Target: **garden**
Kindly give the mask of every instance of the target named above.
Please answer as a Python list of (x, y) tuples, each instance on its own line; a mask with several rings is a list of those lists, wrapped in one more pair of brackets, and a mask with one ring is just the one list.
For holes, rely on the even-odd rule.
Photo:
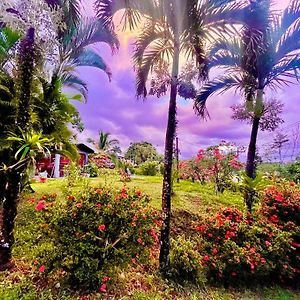
[[(68, 299), (72, 300), (115, 299), (222, 299), (300, 299), (300, 158), (296, 156), (298, 131), (289, 147), (289, 158), (283, 150), (289, 141), (288, 135), (278, 132), (267, 154), (277, 153), (277, 160), (264, 160), (259, 153), (259, 132), (275, 133), (283, 122), (283, 103), (268, 96), (299, 82), (300, 60), (300, 1), (289, 0), (282, 11), (274, 9), (275, 1), (197, 0), (129, 1), (97, 0), (87, 3), (75, 0), (3, 0), (0, 7), (0, 299)], [(117, 21), (121, 22), (123, 34), (135, 33), (132, 62), (136, 78), (135, 92), (137, 99), (160, 98), (168, 104), (163, 155), (149, 140), (116, 139), (114, 133), (97, 129), (97, 134), (89, 135), (78, 108), (89, 100), (89, 86), (80, 70), (85, 68), (103, 71), (113, 86), (112, 71), (99, 52), (100, 45), (106, 44), (112, 52), (122, 51)], [(192, 102), (195, 114), (201, 119), (209, 118), (208, 101), (214, 101), (214, 94), (235, 90), (241, 101), (230, 108), (237, 128), (243, 122), (251, 126), (246, 148), (232, 141), (207, 139), (208, 145), (194, 144), (188, 155), (180, 156), (178, 133), (181, 126), (178, 107), (186, 101)], [(115, 109), (109, 113), (112, 121), (114, 112), (121, 121), (122, 114)], [(138, 123), (134, 113), (130, 117), (133, 123)], [(85, 137), (84, 144), (77, 139), (80, 135)], [(127, 126), (128, 138), (133, 127)], [(84, 12), (89, 6), (94, 14)], [(96, 123), (102, 125), (100, 116)]]

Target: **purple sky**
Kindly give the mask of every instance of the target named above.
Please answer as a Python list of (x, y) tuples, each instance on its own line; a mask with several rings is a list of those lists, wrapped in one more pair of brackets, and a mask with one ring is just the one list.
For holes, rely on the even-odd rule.
[[(160, 153), (163, 153), (168, 101), (168, 96), (162, 98), (150, 97), (145, 101), (135, 99), (135, 79), (131, 59), (131, 47), (135, 35), (118, 31), (121, 44), (119, 52), (112, 56), (108, 47), (102, 44), (97, 47), (113, 72), (113, 78), (110, 83), (104, 72), (90, 68), (81, 68), (79, 72), (88, 84), (89, 92), (88, 104), (76, 104), (86, 128), (84, 132), (77, 137), (82, 143), (89, 137), (97, 138), (97, 133), (100, 129), (111, 133), (113, 138), (119, 139), (123, 150), (127, 148), (131, 142), (148, 141), (155, 145)], [(178, 130), (179, 144), (182, 158), (190, 158), (201, 148), (218, 143), (222, 140), (232, 141), (247, 146), (250, 134), (250, 127), (246, 124), (231, 119), (232, 112), (230, 106), (241, 101), (239, 96), (229, 92), (228, 93), (210, 98), (208, 102), (208, 109), (211, 116), (210, 120), (204, 121), (195, 116), (192, 107), (192, 102), (179, 99), (178, 110)], [(294, 127), (286, 127), (299, 121), (300, 107), (296, 105), (300, 88), (296, 86), (291, 86), (282, 91), (275, 94), (267, 93), (267, 96), (274, 96), (285, 103), (283, 116), (285, 123), (282, 127), (289, 135)], [(272, 141), (272, 133), (259, 133), (259, 144), (262, 145)], [(277, 0), (275, 5), (278, 9), (286, 6), (288, 1)], [(88, 13), (92, 12), (91, 6), (87, 1), (83, 7)]]

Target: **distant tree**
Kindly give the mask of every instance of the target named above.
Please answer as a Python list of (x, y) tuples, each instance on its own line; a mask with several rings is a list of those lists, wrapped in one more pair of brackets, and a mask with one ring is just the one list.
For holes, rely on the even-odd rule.
[(147, 161), (152, 161), (159, 160), (159, 156), (156, 149), (151, 143), (145, 141), (143, 142), (131, 143), (129, 147), (125, 153), (125, 158), (130, 160), (134, 163), (139, 165)]
[(278, 152), (279, 159), (280, 165), (283, 161), (282, 160), (282, 149), (285, 144), (289, 142), (289, 139), (287, 134), (283, 134), (282, 132), (277, 132), (275, 136), (273, 141), (272, 146), (273, 150), (275, 148)]
[[(285, 121), (279, 116), (282, 112), (283, 108), (283, 103), (275, 99), (265, 100), (263, 107), (261, 115), (259, 126), (262, 131), (274, 131), (281, 124)], [(248, 109), (244, 103), (232, 106), (233, 114), (232, 118), (236, 120), (245, 121), (249, 124), (252, 124), (255, 117), (254, 112)]]

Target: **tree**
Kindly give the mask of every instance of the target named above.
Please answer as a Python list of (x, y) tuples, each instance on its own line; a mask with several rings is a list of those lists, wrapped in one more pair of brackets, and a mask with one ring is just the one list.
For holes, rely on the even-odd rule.
[(279, 163), (282, 164), (282, 149), (285, 144), (289, 142), (289, 140), (288, 135), (284, 134), (281, 132), (277, 132), (275, 135), (272, 145), (273, 150), (274, 148), (278, 150), (279, 159)]
[[(287, 9), (278, 17), (270, 8), (270, 0), (264, 0), (260, 1), (252, 1), (245, 16), (242, 39), (236, 38), (227, 41), (221, 40), (217, 42), (210, 52), (211, 59), (209, 64), (210, 68), (215, 67), (222, 67), (227, 70), (227, 74), (219, 76), (205, 85), (197, 97), (195, 103), (195, 109), (201, 115), (206, 114), (206, 101), (213, 94), (217, 92), (224, 92), (233, 88), (240, 91), (245, 97), (247, 109), (253, 113), (253, 118), (250, 141), (247, 156), (246, 173), (249, 178), (255, 178), (255, 166), (254, 162), (255, 158), (257, 137), (262, 115), (265, 107), (264, 96), (266, 88), (276, 89), (280, 88), (284, 85), (291, 83), (290, 79), (297, 79), (300, 63), (299, 55), (296, 53), (300, 48), (300, 43), (299, 16), (300, 8), (299, 1), (295, 0), (291, 0)], [(251, 211), (253, 202), (250, 196), (245, 199), (249, 211)]]
[(145, 141), (143, 142), (131, 143), (129, 147), (125, 153), (125, 158), (130, 160), (135, 164), (141, 164), (147, 161), (154, 161), (158, 159), (158, 154), (156, 148), (150, 143)]
[(110, 138), (111, 134), (111, 133), (100, 130), (98, 133), (99, 135), (99, 139), (96, 141), (90, 138), (87, 141), (95, 145), (100, 151), (105, 152), (109, 154), (116, 154), (121, 153), (121, 150), (119, 146), (119, 140)]
[[(50, 139), (45, 138), (45, 135), (51, 137), (51, 144), (64, 142), (69, 150), (71, 134), (67, 126), (69, 122), (78, 125), (78, 113), (65, 95), (61, 93), (62, 84), (73, 83), (73, 87), (79, 87), (81, 94), (85, 95), (86, 88), (80, 89), (82, 82), (79, 77), (72, 77), (75, 67), (82, 65), (93, 66), (106, 70), (105, 64), (97, 55), (92, 56), (91, 52), (87, 49), (88, 43), (113, 40), (113, 36), (107, 32), (100, 37), (100, 30), (103, 34), (103, 28), (98, 21), (90, 22), (85, 31), (84, 26), (75, 27), (72, 23), (72, 28), (63, 26), (59, 9), (51, 9), (52, 4), (41, 0), (21, 1), (5, 1), (0, 2), (1, 39), (0, 68), (0, 101), (1, 113), (0, 157), (1, 164), (0, 175), (1, 230), (0, 249), (0, 270), (9, 267), (14, 237), (13, 233), (19, 195), (22, 190), (27, 179), (27, 171), (37, 155), (44, 153), (43, 145), (49, 143)], [(74, 67), (66, 68), (66, 58)], [(63, 0), (58, 3), (62, 5), (72, 1)], [(68, 54), (58, 59), (57, 54)], [(55, 66), (53, 71), (49, 66)], [(68, 48), (72, 43), (72, 49)]]
[(202, 1), (192, 0), (188, 1), (176, 0), (161, 1), (147, 0), (116, 1), (112, 0), (96, 0), (95, 4), (100, 19), (113, 28), (112, 18), (115, 13), (121, 9), (125, 9), (124, 17), (125, 23), (131, 29), (135, 28), (140, 22), (143, 16), (145, 22), (142, 31), (137, 40), (133, 58), (136, 71), (136, 85), (137, 97), (147, 98), (148, 92), (146, 86), (149, 75), (155, 65), (162, 65), (165, 61), (172, 66), (169, 75), (169, 81), (166, 85), (170, 92), (167, 127), (165, 141), (164, 164), (162, 199), (163, 222), (161, 233), (160, 266), (161, 271), (166, 274), (169, 268), (170, 231), (172, 175), (173, 149), (176, 127), (176, 111), (179, 82), (180, 54), (188, 60), (194, 61), (198, 71), (197, 77), (200, 81), (207, 76), (205, 48), (205, 42), (209, 39), (213, 40), (218, 35), (222, 35), (228, 27), (224, 26), (224, 18), (232, 16), (240, 7), (226, 5), (234, 1), (210, 0)]

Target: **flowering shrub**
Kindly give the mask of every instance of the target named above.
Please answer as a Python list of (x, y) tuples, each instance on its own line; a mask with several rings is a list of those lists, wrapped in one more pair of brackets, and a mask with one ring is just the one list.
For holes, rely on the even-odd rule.
[(255, 216), (254, 219), (244, 218), (242, 213), (236, 209), (226, 208), (210, 218), (204, 223), (195, 227), (199, 234), (199, 250), (202, 254), (201, 265), (206, 269), (208, 278), (214, 282), (220, 281), (231, 284), (243, 283), (247, 280), (253, 282), (291, 279), (296, 277), (296, 271), (291, 265), (291, 257), (293, 253), (293, 248), (290, 243), (291, 239), (291, 234), (281, 230), (260, 216)]
[(233, 150), (235, 146), (229, 143), (223, 142), (218, 145), (210, 147), (205, 150), (204, 149), (200, 149), (195, 159), (188, 161), (184, 161), (180, 163), (180, 178), (185, 179), (191, 178), (193, 181), (196, 180), (200, 181), (202, 184), (208, 181), (215, 183), (216, 192), (223, 192), (227, 186), (231, 186), (230, 183), (235, 171), (239, 171), (243, 166), (237, 159), (237, 154), (236, 156)]
[(120, 174), (120, 180), (123, 182), (129, 182), (131, 181), (131, 177), (130, 174), (129, 174), (125, 171), (121, 169), (119, 172)]
[(269, 221), (283, 228), (287, 225), (295, 227), (296, 226), (300, 226), (300, 188), (293, 183), (283, 182), (283, 184), (267, 188), (264, 193), (262, 203), (262, 211), (265, 216), (269, 219)]
[(290, 182), (283, 181), (282, 183), (275, 186), (271, 186), (264, 191), (262, 202), (262, 214), (275, 226), (279, 228), (292, 234), (292, 239), (291, 244), (295, 250), (292, 257), (292, 265), (295, 271), (300, 278), (300, 188), (294, 182)]
[(157, 229), (157, 214), (148, 205), (149, 199), (139, 191), (129, 191), (124, 187), (119, 191), (100, 188), (90, 190), (78, 195), (70, 195), (63, 201), (54, 201), (45, 196), (43, 202), (33, 203), (40, 220), (39, 228), (47, 237), (51, 243), (51, 247), (40, 254), (38, 260), (45, 273), (55, 270), (63, 273), (72, 286), (90, 289), (100, 289), (103, 293), (108, 287), (108, 282), (103, 281), (104, 276), (112, 275), (114, 267), (126, 265), (132, 261), (137, 262), (147, 261), (152, 246), (158, 242)]
[(204, 165), (206, 169), (206, 174), (215, 185), (216, 191), (222, 193), (225, 189), (228, 181), (232, 176), (234, 172), (240, 170), (243, 166), (237, 159), (237, 155), (232, 151), (233, 145), (229, 143), (223, 142), (219, 144), (219, 145), (207, 148), (206, 150), (200, 149), (198, 153), (196, 158), (196, 162), (201, 165)]

